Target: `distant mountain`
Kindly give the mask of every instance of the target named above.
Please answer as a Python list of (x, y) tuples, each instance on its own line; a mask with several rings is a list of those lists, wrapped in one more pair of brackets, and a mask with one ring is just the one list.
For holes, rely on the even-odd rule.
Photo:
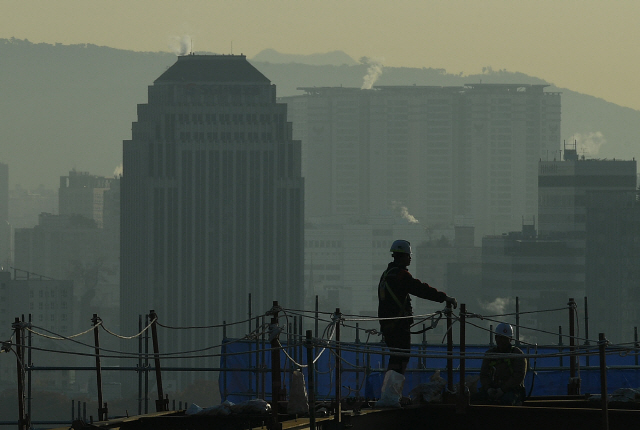
[[(177, 59), (174, 54), (165, 53), (135, 52), (91, 45), (34, 44), (26, 40), (0, 39), (0, 162), (9, 164), (10, 183), (33, 189), (42, 184), (49, 188), (57, 188), (59, 179), (73, 169), (110, 177), (121, 163), (122, 141), (131, 138), (131, 123), (135, 121), (137, 104), (147, 103), (147, 87)], [(590, 157), (631, 159), (639, 156), (640, 111), (618, 106), (600, 99), (550, 85), (548, 91), (562, 91), (562, 137), (568, 139), (579, 135)], [(366, 64), (314, 65), (297, 62), (278, 63), (272, 59), (268, 61), (250, 61), (277, 86), (278, 97), (302, 94), (297, 87), (336, 86), (361, 87), (368, 68)], [(465, 76), (447, 73), (443, 68), (392, 68), (384, 68), (375, 85), (420, 85), (455, 86), (470, 83), (526, 83), (545, 84), (544, 80), (519, 73), (489, 70), (485, 74)]]
[(251, 60), (251, 61), (284, 64), (295, 63), (311, 65), (335, 65), (337, 66), (343, 65), (351, 66), (359, 63), (342, 51), (334, 51), (326, 53), (318, 53), (306, 55), (296, 54), (287, 54), (281, 53), (273, 49), (266, 49), (255, 55)]

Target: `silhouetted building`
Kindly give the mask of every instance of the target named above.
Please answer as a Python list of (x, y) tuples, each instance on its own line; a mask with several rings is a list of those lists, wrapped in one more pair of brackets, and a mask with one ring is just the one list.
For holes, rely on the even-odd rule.
[(443, 235), (432, 237), (428, 240), (419, 244), (416, 248), (416, 257), (412, 263), (430, 285), (446, 292), (472, 307), (476, 307), (477, 299), (482, 296), (481, 283), (481, 247), (474, 246), (475, 228), (461, 225), (455, 227), (453, 237), (449, 238)]
[(58, 196), (56, 191), (51, 189), (46, 189), (42, 185), (36, 189), (27, 189), (23, 188), (19, 185), (17, 185), (9, 191), (9, 222), (13, 229), (24, 228), (31, 228), (38, 224), (38, 218), (40, 213), (58, 213)]
[[(601, 194), (602, 202), (606, 207), (606, 196), (611, 195), (613, 199), (619, 200), (623, 196), (634, 201), (637, 181), (637, 164), (635, 160), (604, 160), (579, 158), (574, 147), (565, 147), (564, 154), (564, 160), (552, 161), (540, 161), (539, 166), (538, 191), (539, 195), (539, 231), (541, 236), (557, 233), (567, 234), (577, 238), (584, 238), (587, 212), (586, 205), (588, 192), (596, 191), (605, 193)], [(627, 193), (621, 195), (617, 192)]]
[(11, 264), (12, 259), (11, 250), (11, 226), (9, 222), (9, 196), (8, 192), (9, 188), (8, 182), (9, 174), (9, 169), (7, 164), (0, 163), (0, 269), (3, 267), (8, 268)]
[(586, 222), (585, 226), (586, 248), (586, 290), (589, 305), (590, 321), (590, 337), (594, 340), (596, 333), (604, 332), (612, 342), (628, 342), (634, 340), (634, 329), (640, 320), (640, 207), (636, 192), (618, 191), (589, 191), (586, 196)]
[(486, 84), (468, 84), (463, 87), (383, 86), (367, 90), (352, 88), (303, 88), (305, 95), (283, 98), (289, 105), (289, 119), (293, 122), (294, 137), (302, 141), (303, 173), (306, 179), (306, 213), (308, 217), (367, 222), (368, 217), (376, 216), (404, 206), (423, 225), (430, 228), (454, 225), (454, 220), (459, 217), (471, 220), (475, 228), (476, 244), (483, 235), (518, 229), (523, 216), (535, 216), (537, 212), (537, 161), (558, 153), (560, 148), (560, 93), (544, 92), (545, 85)]
[(15, 229), (15, 257), (14, 268), (59, 280), (73, 280), (75, 287), (74, 291), (77, 308), (73, 323), (69, 322), (69, 330), (86, 329), (93, 313), (98, 313), (108, 325), (117, 330), (119, 323), (119, 260), (118, 235), (111, 231), (97, 228), (95, 221), (79, 215), (57, 215), (41, 213), (37, 227)]
[[(29, 272), (15, 271), (16, 275), (13, 280), (9, 271), (0, 271), (0, 327), (10, 329), (16, 318), (24, 317), (27, 322), (31, 315), (32, 330), (50, 337), (53, 333), (58, 334), (71, 335), (73, 314), (75, 309), (73, 297), (73, 281), (62, 281), (33, 276), (29, 276)], [(73, 392), (77, 395), (78, 389), (75, 371), (59, 371), (55, 372), (33, 372), (32, 377), (34, 386), (45, 386), (57, 392)], [(72, 366), (77, 363), (77, 357), (67, 354), (47, 354), (47, 357), (33, 350), (32, 361), (36, 366)], [(0, 369), (0, 388), (15, 390), (16, 378), (16, 366), (2, 365)], [(57, 341), (34, 335), (32, 345), (37, 348), (58, 350), (60, 345)]]
[[(241, 55), (183, 55), (148, 88), (148, 103), (138, 105), (138, 121), (133, 123), (131, 139), (123, 144), (123, 175), (121, 181), (121, 302), (122, 330), (129, 333), (138, 332), (138, 315), (155, 310), (163, 323), (174, 326), (204, 326), (245, 320), (248, 313), (248, 296), (251, 292), (254, 316), (262, 314), (271, 308), (273, 299), (293, 308), (301, 307), (303, 298), (303, 215), (304, 187), (300, 166), (300, 142), (292, 140), (291, 124), (287, 122), (287, 105), (276, 103), (276, 87)], [(190, 329), (179, 334), (165, 332), (160, 339), (162, 351), (177, 352), (221, 343), (221, 334), (208, 330), (206, 337)], [(228, 335), (245, 335), (245, 324), (229, 328)], [(183, 363), (190, 366), (211, 364), (211, 360), (200, 358)]]
[(81, 215), (95, 221), (98, 228), (103, 228), (104, 220), (104, 192), (110, 189), (111, 185), (116, 179), (91, 175), (87, 172), (79, 172), (72, 170), (69, 175), (60, 177), (59, 202), (59, 213), (62, 215)]
[[(545, 331), (549, 333), (558, 333), (558, 328), (561, 324), (568, 331), (567, 311), (559, 311), (539, 313), (529, 313), (533, 311), (548, 311), (560, 309), (567, 306), (569, 298), (574, 298), (577, 302), (585, 296), (585, 253), (583, 240), (566, 238), (552, 239), (536, 238), (534, 229), (527, 223), (521, 231), (495, 236), (487, 236), (483, 238), (482, 251), (482, 303), (485, 309), (492, 310), (491, 314), (515, 313), (515, 297), (519, 298), (521, 312), (528, 312), (520, 320), (521, 326)], [(524, 329), (519, 331), (528, 342), (550, 343), (557, 342), (557, 335)], [(505, 319), (514, 323), (514, 316)]]

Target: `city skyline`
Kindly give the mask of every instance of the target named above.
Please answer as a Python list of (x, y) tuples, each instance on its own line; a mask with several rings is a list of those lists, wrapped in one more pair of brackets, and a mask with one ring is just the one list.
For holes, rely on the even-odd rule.
[(566, 2), (540, 1), (509, 2), (502, 0), (475, 2), (406, 1), (390, 3), (379, 0), (365, 3), (357, 1), (343, 2), (284, 1), (274, 5), (269, 2), (229, 1), (216, 2), (194, 1), (83, 2), (75, 0), (63, 0), (52, 3), (31, 0), (1, 4), (0, 37), (26, 39), (36, 43), (91, 44), (135, 51), (170, 52), (178, 49), (187, 36), (189, 47), (200, 52), (243, 53), (250, 58), (267, 48), (290, 54), (309, 54), (342, 50), (356, 60), (363, 56), (379, 59), (385, 66), (445, 68), (449, 73), (476, 74), (487, 68), (520, 72), (545, 79), (558, 86), (593, 95), (623, 106), (640, 109), (640, 89), (628, 85), (638, 67), (634, 44), (640, 34), (635, 22), (640, 6), (637, 2), (610, 3), (599, 1)]

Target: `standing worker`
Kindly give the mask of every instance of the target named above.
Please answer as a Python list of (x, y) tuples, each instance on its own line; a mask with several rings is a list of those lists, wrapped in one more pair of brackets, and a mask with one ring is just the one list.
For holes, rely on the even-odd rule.
[[(414, 278), (407, 269), (411, 262), (411, 250), (410, 243), (405, 240), (395, 240), (392, 245), (390, 251), (394, 260), (388, 264), (387, 268), (381, 276), (378, 288), (378, 295), (379, 301), (378, 318), (399, 318), (380, 320), (381, 331), (386, 345), (392, 352), (400, 349), (409, 351), (411, 344), (411, 337), (410, 328), (413, 322), (411, 300), (410, 295), (441, 303), (446, 302), (451, 303), (454, 309), (458, 306), (456, 299)], [(388, 369), (404, 374), (410, 357), (403, 355), (391, 355), (388, 364)]]
[[(506, 323), (501, 323), (496, 326), (495, 335), (496, 346), (488, 350), (482, 362), (480, 377), (481, 387), (475, 399), (482, 400), (503, 405), (521, 405), (525, 398), (525, 393), (524, 381), (527, 369), (527, 361), (525, 357), (520, 357), (524, 351), (511, 344), (513, 336), (513, 329), (511, 325)], [(505, 353), (504, 359), (498, 356)]]

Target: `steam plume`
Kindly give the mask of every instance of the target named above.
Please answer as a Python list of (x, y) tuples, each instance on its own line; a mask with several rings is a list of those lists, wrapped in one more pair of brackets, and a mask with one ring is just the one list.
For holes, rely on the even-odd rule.
[(598, 131), (596, 132), (578, 133), (573, 136), (576, 142), (576, 149), (578, 153), (582, 152), (590, 156), (594, 156), (598, 154), (601, 146), (607, 143), (606, 140), (601, 132)]
[(399, 203), (394, 201), (392, 204), (394, 211), (399, 211), (400, 217), (405, 220), (412, 224), (419, 224), (419, 222), (414, 216), (410, 214), (407, 207), (405, 206), (400, 205)]
[(505, 314), (505, 309), (510, 303), (510, 298), (502, 298), (498, 297), (492, 302), (481, 302), (480, 304), (482, 308), (494, 314)]
[(121, 177), (123, 174), (123, 165), (122, 163), (116, 167), (113, 174), (115, 178)]
[(169, 46), (173, 53), (179, 56), (187, 55), (187, 54), (191, 53), (192, 38), (188, 35), (181, 36), (176, 36), (172, 37), (169, 43)]
[(383, 59), (376, 59), (364, 57), (360, 61), (364, 64), (368, 64), (367, 74), (365, 75), (361, 89), (371, 89), (373, 85), (382, 73), (383, 69)]

